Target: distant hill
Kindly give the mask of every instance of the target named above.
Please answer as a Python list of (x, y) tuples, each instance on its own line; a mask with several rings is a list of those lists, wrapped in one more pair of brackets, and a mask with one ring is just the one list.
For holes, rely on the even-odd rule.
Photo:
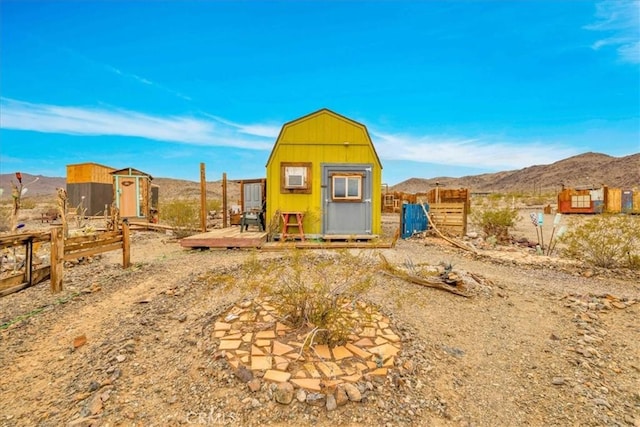
[(393, 191), (399, 191), (411, 193), (424, 192), (438, 185), (447, 188), (468, 188), (473, 192), (508, 192), (515, 191), (538, 192), (553, 192), (559, 190), (563, 184), (567, 187), (592, 186), (599, 186), (603, 184), (615, 188), (640, 188), (640, 153), (624, 157), (614, 157), (603, 154), (590, 152), (562, 160), (548, 165), (537, 165), (517, 170), (461, 177), (462, 178), (440, 177), (428, 179), (412, 178), (389, 188)]
[[(393, 191), (400, 191), (412, 193), (425, 192), (437, 185), (447, 188), (468, 188), (473, 192), (509, 192), (514, 191), (537, 192), (551, 192), (558, 191), (563, 183), (566, 187), (597, 186), (603, 184), (617, 188), (640, 188), (640, 153), (624, 157), (614, 157), (603, 154), (590, 152), (572, 157), (547, 165), (537, 165), (517, 170), (461, 177), (462, 178), (440, 177), (427, 179), (421, 178), (412, 178), (389, 188)], [(160, 186), (160, 198), (166, 200), (178, 198), (199, 198), (200, 186), (199, 182), (166, 178), (154, 178), (153, 183)], [(56, 197), (56, 188), (66, 186), (65, 177), (48, 177), (23, 173), (23, 182), (28, 189), (26, 196)], [(17, 182), (14, 174), (0, 174), (0, 187), (5, 191), (1, 199), (6, 200), (10, 195), (11, 190), (10, 181)], [(220, 200), (222, 196), (222, 188), (221, 181), (207, 182), (207, 198)], [(239, 184), (228, 180), (227, 192), (229, 205), (239, 202), (240, 194)]]

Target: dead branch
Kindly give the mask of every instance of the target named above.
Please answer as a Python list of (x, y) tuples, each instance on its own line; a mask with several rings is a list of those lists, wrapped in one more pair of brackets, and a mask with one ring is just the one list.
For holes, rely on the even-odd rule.
[(392, 266), (384, 256), (385, 255), (379, 254), (382, 261), (383, 270), (381, 272), (386, 275), (413, 283), (432, 288), (438, 289), (468, 298), (472, 296), (450, 285), (445, 284), (439, 279), (432, 279), (421, 277), (407, 273)]
[(420, 204), (426, 216), (429, 223), (438, 236), (455, 246), (462, 249), (469, 251), (477, 255), (477, 251), (473, 248), (458, 242), (452, 239), (447, 237), (442, 233), (438, 229), (435, 224), (432, 220), (429, 214), (424, 205), (425, 204)]

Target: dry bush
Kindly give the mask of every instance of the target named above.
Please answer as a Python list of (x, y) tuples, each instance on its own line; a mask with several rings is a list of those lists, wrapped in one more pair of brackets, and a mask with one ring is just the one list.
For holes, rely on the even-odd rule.
[(243, 293), (264, 297), (271, 296), (271, 304), (275, 306), (281, 315), (280, 321), (294, 328), (309, 332), (311, 338), (305, 344), (320, 344), (336, 345), (344, 343), (347, 337), (362, 320), (354, 317), (349, 309), (353, 307), (360, 295), (370, 288), (373, 283), (373, 277), (378, 265), (377, 261), (362, 254), (354, 255), (347, 251), (342, 251), (332, 255), (317, 255), (295, 250), (281, 258), (273, 260), (259, 260), (255, 254), (245, 261), (239, 270), (239, 277), (232, 278), (226, 273), (209, 275), (204, 281), (211, 283), (239, 287)]
[(635, 269), (640, 269), (640, 218), (629, 215), (621, 215), (604, 214), (594, 216), (579, 224), (574, 223), (570, 230), (558, 239), (565, 245), (562, 254), (570, 258), (582, 260), (589, 264), (603, 268), (624, 267)]
[(471, 221), (481, 229), (487, 238), (493, 236), (498, 242), (502, 243), (510, 241), (510, 231), (519, 219), (518, 210), (507, 207), (499, 207), (494, 203), (486, 207), (474, 209), (471, 214)]

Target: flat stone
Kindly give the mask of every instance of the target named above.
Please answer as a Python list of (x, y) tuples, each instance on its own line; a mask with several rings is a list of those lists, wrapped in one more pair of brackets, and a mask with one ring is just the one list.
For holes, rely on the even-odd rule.
[(369, 338), (363, 338), (353, 343), (356, 346), (361, 347), (359, 348), (366, 347), (373, 347), (374, 345), (373, 341)]
[(280, 356), (290, 352), (294, 350), (294, 347), (288, 345), (275, 340), (273, 343), (272, 353), (275, 355)]
[(359, 362), (357, 362), (355, 366), (358, 371), (360, 372), (364, 372), (369, 370), (369, 368), (366, 364)]
[(370, 352), (366, 351), (355, 345), (348, 342), (345, 346), (351, 353), (360, 358), (364, 360), (366, 360), (372, 357), (372, 355)]
[(383, 330), (388, 328), (389, 327), (389, 323), (381, 321), (379, 322), (378, 323), (378, 327)]
[(338, 346), (334, 348), (333, 347), (332, 352), (334, 360), (341, 360), (347, 358), (353, 357), (353, 353), (352, 353), (344, 346)]
[(262, 321), (265, 322), (269, 323), (274, 321), (275, 319), (272, 315), (268, 314), (263, 316), (262, 317)]
[(368, 338), (372, 338), (376, 337), (377, 333), (377, 329), (373, 327), (365, 327), (363, 331), (359, 334), (362, 337)]
[(256, 316), (256, 314), (251, 312), (248, 312), (241, 314), (239, 318), (239, 321), (244, 322), (251, 322), (255, 320)]
[(318, 362), (317, 365), (318, 369), (327, 377), (332, 378), (343, 374), (343, 372), (338, 365), (332, 362)]
[(388, 343), (388, 340), (387, 340), (381, 336), (377, 336), (374, 341), (375, 345), (378, 346)]
[(222, 339), (218, 348), (220, 350), (231, 350), (238, 349), (242, 343), (242, 341), (240, 340), (230, 340), (224, 339), (223, 341)]
[(321, 383), (320, 379), (314, 378), (292, 378), (291, 382), (301, 388), (312, 391), (320, 391), (321, 389), (320, 383)]
[(265, 381), (284, 382), (288, 381), (291, 377), (291, 374), (286, 372), (270, 369), (265, 374), (263, 378)]
[(328, 379), (325, 379), (321, 380), (321, 387), (325, 390), (333, 390), (339, 385), (343, 383), (344, 382), (340, 379), (336, 379), (332, 380)]
[(321, 378), (321, 375), (313, 363), (309, 362), (310, 363), (306, 363), (303, 365), (305, 370), (309, 373), (312, 378)]
[(342, 376), (341, 379), (346, 382), (353, 383), (355, 383), (361, 380), (362, 378), (362, 374), (358, 373), (357, 374)]
[(251, 359), (251, 369), (254, 370), (264, 370), (271, 369), (272, 365), (272, 358), (269, 356), (252, 356)]
[(393, 367), (395, 362), (395, 358), (392, 356), (385, 360), (382, 366), (385, 367)]
[(291, 328), (279, 322), (277, 322), (276, 325), (276, 331), (278, 332), (283, 331), (287, 331), (291, 329)]
[(236, 359), (231, 359), (229, 360), (228, 361), (229, 365), (236, 369), (239, 367), (240, 362)]
[(253, 345), (251, 349), (251, 354), (252, 356), (257, 355), (263, 355), (265, 354), (261, 349), (254, 345)]
[(393, 343), (397, 343), (401, 341), (400, 337), (398, 335), (394, 334), (386, 334), (381, 336), (388, 341)]
[(268, 339), (259, 339), (255, 341), (255, 345), (258, 347), (268, 347), (271, 345), (272, 341)]
[(227, 331), (225, 330), (218, 330), (220, 331), (215, 331), (213, 335), (215, 339), (216, 338), (220, 338), (224, 337), (227, 333)]
[(253, 334), (251, 333), (247, 333), (243, 335), (241, 339), (242, 339), (242, 341), (246, 343), (251, 342), (252, 338), (253, 338)]
[(374, 371), (370, 372), (370, 375), (377, 376), (386, 376), (388, 372), (388, 368), (384, 367), (373, 370)]
[(240, 361), (245, 364), (249, 364), (250, 360), (250, 356), (248, 355), (244, 355), (240, 357)]
[(290, 363), (291, 362), (287, 359), (281, 356), (274, 356), (273, 360), (274, 364), (274, 367), (279, 370), (286, 371)]
[(308, 375), (306, 371), (304, 370), (299, 370), (292, 376), (295, 378), (308, 378)]
[(224, 322), (215, 322), (214, 327), (214, 331), (227, 331), (231, 329), (231, 324)]
[(399, 349), (395, 346), (391, 344), (387, 343), (387, 344), (380, 345), (372, 348), (370, 350), (371, 353), (376, 354), (380, 356), (384, 359), (388, 358), (388, 357), (397, 355), (399, 353)]
[(240, 332), (236, 332), (238, 333), (230, 333), (224, 337), (224, 339), (233, 340), (237, 340), (241, 339), (242, 335)]
[(260, 331), (255, 334), (255, 338), (258, 339), (271, 339), (275, 338), (275, 332), (272, 330), (263, 330), (265, 331)]
[(332, 359), (332, 356), (329, 347), (326, 345), (317, 345), (314, 347), (315, 353), (316, 355), (321, 358), (327, 360)]

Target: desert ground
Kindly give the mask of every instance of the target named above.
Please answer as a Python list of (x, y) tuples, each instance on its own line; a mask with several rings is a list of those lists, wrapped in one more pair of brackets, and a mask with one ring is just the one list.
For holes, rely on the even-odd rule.
[[(230, 277), (240, 281), (248, 262), (275, 263), (292, 255), (286, 252), (242, 250), (191, 250), (182, 248), (170, 234), (136, 230), (131, 237), (132, 267), (123, 270), (120, 251), (109, 252), (66, 267), (62, 293), (51, 294), (48, 281), (0, 299), (0, 361), (3, 371), (0, 381), (0, 426), (84, 426), (261, 425), (482, 426), (640, 426), (640, 275), (634, 271), (597, 269), (553, 256), (536, 255), (533, 249), (516, 246), (480, 249), (476, 255), (430, 235), (401, 240), (391, 249), (355, 249), (349, 251), (366, 259), (374, 282), (360, 298), (388, 318), (390, 329), (401, 338), (401, 349), (385, 377), (364, 377), (355, 384), (361, 397), (338, 407), (319, 406), (295, 399), (287, 405), (275, 401), (275, 384), (258, 379), (256, 388), (250, 388), (220, 350), (214, 327), (233, 304), (255, 297), (240, 283), (217, 282), (210, 277)], [(449, 264), (459, 276), (476, 278), (467, 298), (382, 274), (377, 263), (380, 254), (397, 267), (438, 268)], [(301, 256), (305, 269), (313, 271), (318, 259), (336, 256), (333, 250), (308, 250)], [(513, 234), (535, 240), (536, 235), (525, 211)], [(397, 229), (397, 215), (384, 215), (383, 224), (387, 237)], [(351, 274), (337, 261), (326, 274), (338, 277)]]

